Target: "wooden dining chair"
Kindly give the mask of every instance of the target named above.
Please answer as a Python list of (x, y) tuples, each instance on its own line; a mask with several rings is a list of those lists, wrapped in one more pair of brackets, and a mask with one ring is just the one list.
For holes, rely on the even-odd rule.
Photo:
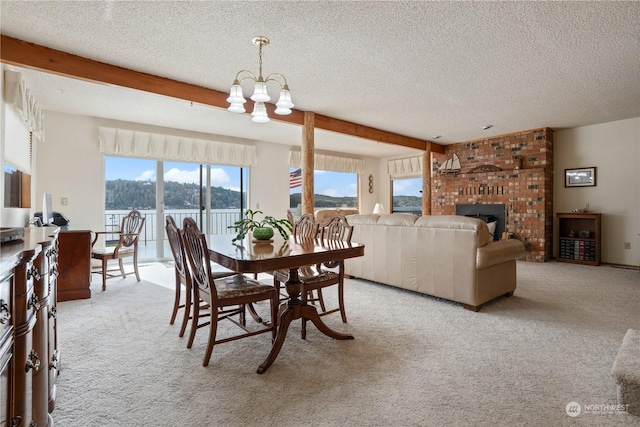
[[(102, 290), (106, 291), (106, 282), (107, 278), (120, 276), (126, 278), (123, 262), (125, 258), (133, 257), (133, 268), (137, 281), (141, 281), (138, 270), (138, 247), (140, 234), (144, 225), (145, 219), (138, 210), (132, 210), (122, 218), (122, 223), (119, 231), (104, 231), (94, 232), (94, 238), (92, 242), (92, 247), (91, 258), (101, 261), (100, 268), (93, 269), (92, 273), (102, 274)], [(118, 235), (118, 241), (115, 246), (102, 249), (95, 248), (95, 245), (100, 235), (104, 235), (109, 234)], [(117, 260), (120, 268), (108, 268), (108, 262), (113, 260)], [(119, 274), (112, 274), (117, 271)]]
[[(307, 238), (316, 238), (319, 233), (318, 225), (313, 214), (303, 214), (298, 221), (293, 221), (293, 217), (289, 218), (293, 225), (293, 235), (294, 241)], [(287, 281), (289, 274), (289, 270), (279, 270), (272, 272), (274, 277), (274, 285), (280, 294), (281, 284)], [(299, 275), (307, 276), (315, 274), (312, 266), (299, 267)], [(281, 296), (281, 300), (287, 300), (289, 295), (284, 292)]]
[[(184, 309), (179, 336), (183, 337), (187, 327), (189, 320), (193, 320), (191, 326), (191, 336), (195, 334), (195, 326), (198, 322), (198, 319), (194, 320), (191, 315), (193, 303), (198, 304), (202, 307), (203, 301), (195, 299), (194, 290), (182, 240), (180, 235), (181, 231), (177, 226), (172, 216), (168, 215), (166, 218), (166, 228), (167, 236), (174, 260), (175, 286), (175, 294), (173, 308), (170, 320), (170, 324), (174, 324), (175, 320), (180, 309)], [(234, 272), (233, 271), (212, 273), (213, 278), (219, 278), (234, 275)], [(182, 289), (184, 286), (184, 303), (182, 296)]]
[(308, 213), (302, 215), (294, 224), (293, 231), (293, 235), (294, 239), (301, 238), (314, 238), (318, 236), (319, 226), (316, 220), (314, 215)]
[[(322, 316), (340, 311), (342, 322), (347, 323), (346, 311), (344, 301), (344, 260), (338, 260), (329, 263), (325, 263), (316, 265), (316, 275), (302, 281), (302, 289), (301, 293), (303, 302), (319, 303), (320, 307), (319, 315)], [(342, 247), (344, 245), (350, 243), (353, 232), (353, 226), (349, 224), (344, 216), (334, 216), (321, 228), (320, 233), (322, 241), (329, 249)], [(338, 284), (338, 307), (327, 311), (322, 292), (322, 288)], [(304, 339), (306, 335), (306, 319), (302, 320), (302, 338)], [(327, 265), (333, 267), (337, 267), (337, 272), (333, 270), (326, 270)]]
[[(277, 325), (278, 293), (273, 286), (263, 284), (240, 274), (215, 279), (212, 273), (210, 257), (205, 236), (200, 232), (196, 223), (192, 218), (185, 218), (183, 222), (182, 238), (190, 269), (194, 294), (193, 300), (197, 302), (201, 299), (207, 303), (210, 317), (208, 322), (196, 325), (196, 329), (202, 327), (209, 326), (208, 344), (203, 361), (203, 367), (208, 365), (215, 344), (219, 344), (271, 331), (272, 335), (272, 341), (276, 339)], [(246, 305), (266, 300), (270, 302), (271, 322), (264, 322), (264, 328), (250, 329), (246, 327), (245, 309)], [(219, 321), (228, 319), (241, 328), (245, 332), (219, 339), (216, 339)], [(193, 317), (194, 321), (199, 318), (200, 304), (193, 304), (194, 312)], [(187, 347), (191, 347), (194, 336), (190, 336)], [(233, 318), (238, 315), (238, 319)]]
[[(353, 232), (353, 226), (349, 225), (345, 217), (340, 215), (336, 215), (329, 219), (329, 221), (319, 229), (322, 241), (326, 243), (330, 248), (345, 243), (350, 243)], [(340, 271), (343, 267), (343, 260), (324, 262), (322, 267), (333, 269), (338, 268), (338, 274), (342, 274), (338, 289), (339, 303), (339, 308), (344, 323), (346, 323), (346, 313), (344, 309), (343, 294), (343, 281), (344, 273)], [(312, 287), (307, 296), (310, 302), (318, 301), (320, 305), (323, 314), (327, 314), (338, 311), (336, 309), (326, 312), (322, 291), (323, 286)], [(312, 296), (315, 289), (317, 296)]]
[[(319, 315), (322, 316), (340, 311), (343, 323), (347, 323), (346, 312), (344, 305), (344, 262), (340, 260), (334, 262), (338, 271), (324, 269), (322, 263), (314, 266), (306, 266), (298, 268), (299, 279), (302, 283), (301, 296), (303, 303), (316, 303), (320, 305)], [(303, 215), (300, 220), (294, 227), (294, 238), (320, 238), (329, 248), (336, 247), (350, 242), (353, 231), (353, 226), (349, 225), (344, 216), (336, 216), (331, 218), (321, 229), (316, 222)], [(322, 293), (322, 288), (338, 284), (338, 307), (327, 311)], [(279, 292), (281, 286), (288, 278), (288, 271), (279, 270), (274, 275), (274, 285)], [(302, 320), (302, 338), (306, 339), (306, 319)]]

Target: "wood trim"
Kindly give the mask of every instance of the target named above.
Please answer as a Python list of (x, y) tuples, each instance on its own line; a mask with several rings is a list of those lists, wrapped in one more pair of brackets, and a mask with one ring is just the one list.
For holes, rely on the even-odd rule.
[(304, 112), (304, 118), (305, 122), (303, 130), (301, 157), (302, 181), (301, 207), (303, 214), (313, 214), (315, 205), (314, 198), (314, 138), (315, 116), (314, 112)]
[[(220, 108), (227, 108), (227, 93), (204, 87), (101, 62), (11, 37), (2, 34), (0, 41), (0, 60), (4, 63), (93, 82), (110, 84), (195, 102)], [(424, 150), (429, 141), (410, 137), (321, 115), (316, 115), (315, 123), (318, 128), (370, 140)], [(266, 104), (270, 116), (275, 120), (304, 126), (304, 111), (294, 109), (290, 115), (284, 116), (272, 115), (275, 108), (274, 104)], [(431, 142), (432, 152), (444, 153), (444, 147)], [(252, 100), (247, 100), (247, 110), (251, 109), (253, 104)]]
[(205, 104), (220, 107), (227, 105), (225, 93), (202, 87), (97, 61), (3, 35), (1, 36), (0, 53), (2, 62), (13, 65), (26, 67), (87, 81), (111, 84)]
[(422, 160), (423, 179), (422, 186), (422, 215), (431, 215), (431, 196), (432, 191), (431, 184), (432, 182), (431, 177), (432, 173), (431, 152), (431, 144), (427, 144), (427, 149), (425, 153), (423, 153)]

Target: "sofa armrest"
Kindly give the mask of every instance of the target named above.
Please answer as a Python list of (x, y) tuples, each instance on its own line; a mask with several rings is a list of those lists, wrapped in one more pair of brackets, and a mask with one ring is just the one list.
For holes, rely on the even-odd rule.
[(519, 259), (525, 255), (525, 246), (521, 241), (514, 239), (504, 240), (491, 242), (477, 249), (476, 262), (476, 269), (482, 269), (487, 268), (500, 263)]

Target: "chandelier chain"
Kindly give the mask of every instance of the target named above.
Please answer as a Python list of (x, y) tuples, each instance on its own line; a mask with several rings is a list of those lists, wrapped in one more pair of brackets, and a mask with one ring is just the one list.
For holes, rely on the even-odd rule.
[(259, 80), (261, 81), (263, 80), (262, 71), (263, 64), (262, 57), (262, 48), (263, 44), (261, 42), (259, 45)]

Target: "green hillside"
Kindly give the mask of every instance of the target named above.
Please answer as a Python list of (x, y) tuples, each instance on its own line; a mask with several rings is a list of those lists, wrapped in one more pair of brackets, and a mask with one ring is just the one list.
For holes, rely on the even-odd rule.
[[(105, 209), (110, 210), (143, 209), (155, 209), (155, 182), (147, 181), (139, 181), (118, 179), (106, 181), (106, 204)], [(199, 204), (199, 186), (195, 184), (189, 184), (173, 182), (165, 182), (165, 209), (190, 209), (197, 208)], [(240, 192), (213, 186), (211, 190), (212, 194), (211, 209), (240, 209)], [(315, 194), (315, 208), (357, 207), (357, 197), (334, 197)], [(393, 204), (398, 207), (421, 207), (421, 198), (413, 196), (396, 196)], [(301, 193), (290, 194), (290, 207), (296, 207), (301, 201)]]

